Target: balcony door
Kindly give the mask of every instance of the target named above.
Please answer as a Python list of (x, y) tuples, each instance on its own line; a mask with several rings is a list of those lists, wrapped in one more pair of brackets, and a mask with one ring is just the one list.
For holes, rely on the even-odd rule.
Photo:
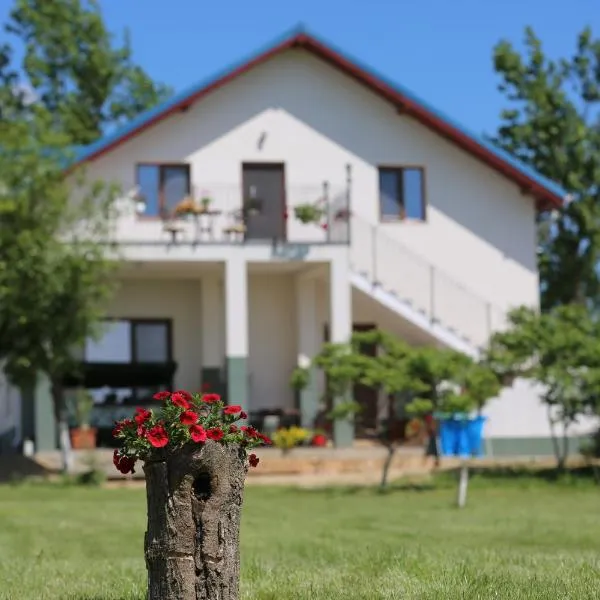
[(263, 240), (284, 240), (286, 236), (285, 201), (285, 182), (284, 165), (279, 163), (248, 164), (243, 165), (243, 201), (246, 230), (246, 239)]

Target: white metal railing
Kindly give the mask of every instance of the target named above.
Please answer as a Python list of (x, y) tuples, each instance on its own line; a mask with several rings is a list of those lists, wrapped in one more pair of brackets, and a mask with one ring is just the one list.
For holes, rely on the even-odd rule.
[(391, 293), (426, 317), (430, 322), (439, 324), (465, 338), (476, 347), (482, 347), (487, 341), (491, 333), (506, 326), (506, 315), (502, 310), (480, 296), (424, 258), (411, 250), (375, 225), (353, 214), (351, 222), (351, 239), (350, 256), (353, 270), (367, 278), (373, 285)]
[[(118, 199), (119, 215), (117, 221), (118, 237), (122, 242), (133, 241), (164, 241), (176, 237), (178, 242), (209, 243), (245, 242), (249, 238), (271, 240), (276, 239), (294, 243), (348, 243), (350, 229), (348, 205), (349, 198), (344, 185), (333, 186), (328, 183), (320, 185), (287, 185), (285, 191), (285, 201), (282, 205), (279, 225), (276, 216), (268, 215), (268, 206), (262, 215), (260, 204), (254, 205), (244, 195), (242, 185), (201, 182), (194, 184), (188, 198), (196, 207), (202, 207), (202, 198), (210, 198), (210, 204), (196, 214), (175, 215), (171, 206), (169, 210), (157, 210), (156, 206), (150, 215), (147, 210), (148, 205), (144, 204), (135, 185), (124, 186), (123, 195)], [(317, 205), (323, 212), (318, 222), (303, 223), (295, 216), (295, 208), (305, 204)], [(261, 219), (268, 219), (260, 227), (261, 234), (253, 234), (253, 227)], [(177, 235), (165, 235), (165, 227), (170, 232), (177, 230)]]

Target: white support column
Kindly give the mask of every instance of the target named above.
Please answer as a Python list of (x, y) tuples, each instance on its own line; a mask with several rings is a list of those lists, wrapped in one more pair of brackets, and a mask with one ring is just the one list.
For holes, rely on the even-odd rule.
[(225, 305), (227, 377), (227, 404), (242, 405), (246, 410), (250, 409), (248, 394), (248, 308), (248, 286), (247, 265), (246, 261), (241, 253), (237, 253), (227, 260), (225, 270)]
[[(336, 257), (330, 264), (330, 341), (334, 343), (349, 343), (352, 333), (352, 318), (351, 289), (348, 257), (345, 253), (342, 257)], [(335, 420), (334, 425), (334, 441), (336, 446), (341, 447), (351, 446), (354, 438), (354, 423), (349, 420)], [(334, 398), (334, 404), (345, 402), (350, 398)]]
[(203, 277), (201, 284), (201, 344), (202, 366), (201, 377), (203, 390), (222, 394), (223, 385), (222, 374), (224, 348), (223, 311), (222, 284), (216, 275)]
[[(317, 282), (315, 278), (309, 275), (304, 274), (296, 277), (296, 303), (297, 307), (296, 318), (298, 349), (297, 366), (304, 368), (310, 367), (313, 358), (320, 350), (322, 335), (318, 318), (317, 301)], [(318, 383), (315, 369), (311, 367), (308, 385), (300, 393), (299, 401), (302, 427), (313, 428), (315, 419), (319, 409), (319, 396)]]

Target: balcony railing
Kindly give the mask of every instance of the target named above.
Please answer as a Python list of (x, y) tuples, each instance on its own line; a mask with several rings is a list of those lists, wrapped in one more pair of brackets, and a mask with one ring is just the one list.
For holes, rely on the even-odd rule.
[(245, 197), (241, 185), (203, 183), (194, 185), (190, 194), (167, 208), (149, 210), (148, 204), (135, 186), (126, 186), (118, 202), (117, 239), (122, 243), (161, 242), (183, 244), (215, 244), (277, 242), (316, 244), (348, 244), (350, 240), (349, 197), (346, 186), (326, 183), (319, 186), (287, 186), (279, 207), (276, 202), (252, 200)]

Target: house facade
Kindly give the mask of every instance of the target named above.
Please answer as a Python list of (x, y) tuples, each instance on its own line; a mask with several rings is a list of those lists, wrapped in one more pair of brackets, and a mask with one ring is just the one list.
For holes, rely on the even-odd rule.
[[(493, 331), (503, 327), (510, 307), (539, 304), (535, 225), (536, 212), (561, 205), (563, 190), (471, 134), (408, 92), (304, 31), (294, 31), (248, 59), (189, 90), (80, 152), (76, 160), (86, 166), (88, 179), (118, 183), (122, 188), (114, 234), (123, 263), (118, 291), (109, 310), (110, 323), (102, 340), (87, 344), (83, 358), (90, 366), (97, 424), (106, 427), (162, 386), (195, 390), (208, 386), (225, 394), (229, 403), (245, 405), (253, 416), (296, 412), (299, 422), (310, 427), (320, 409), (324, 383), (317, 377), (299, 395), (288, 385), (295, 366), (308, 364), (325, 340), (346, 342), (354, 329), (382, 328), (416, 345), (433, 344), (476, 355)], [(488, 451), (494, 454), (543, 454), (551, 451), (545, 411), (531, 386), (518, 381), (488, 406)], [(361, 434), (375, 426), (383, 405), (366, 390), (358, 391), (365, 408)], [(351, 426), (338, 424), (334, 437), (341, 445), (352, 442)]]

